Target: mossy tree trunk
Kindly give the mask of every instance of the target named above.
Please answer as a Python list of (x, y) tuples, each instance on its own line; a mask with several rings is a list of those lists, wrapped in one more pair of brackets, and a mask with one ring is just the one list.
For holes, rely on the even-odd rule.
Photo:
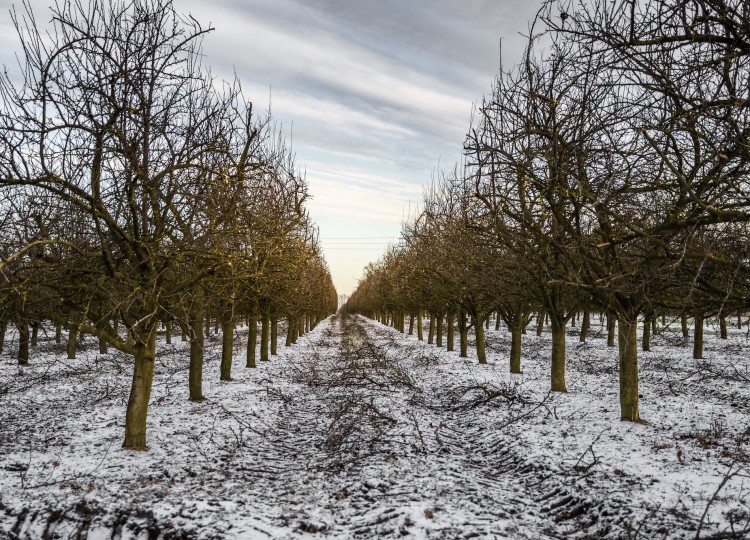
[(25, 320), (17, 323), (17, 328), (19, 335), (19, 341), (17, 358), (19, 365), (29, 365), (29, 359), (30, 335), (29, 323)]
[(636, 422), (640, 421), (639, 410), (638, 368), (637, 325), (637, 313), (628, 315), (620, 315), (618, 319), (619, 363), (620, 397), (621, 420)]
[(467, 314), (463, 309), (459, 311), (458, 319), (459, 337), (460, 347), (459, 356), (464, 358), (468, 357), (468, 337), (467, 318)]
[(269, 333), (270, 322), (268, 316), (261, 314), (261, 332), (260, 355), (260, 361), (269, 361)]
[(293, 336), (296, 326), (294, 318), (290, 317), (288, 319), (288, 327), (286, 337), (285, 346), (290, 347), (293, 343)]
[(511, 340), (510, 363), (510, 372), (516, 374), (521, 374), (521, 361), (522, 339), (522, 330), (525, 326), (523, 323), (523, 317), (519, 314), (510, 321), (512, 342)]
[(536, 333), (537, 336), (542, 336), (545, 316), (544, 313), (540, 312), (537, 316), (537, 320)]
[(454, 343), (455, 339), (454, 336), (455, 332), (454, 330), (455, 314), (453, 311), (449, 311), (446, 318), (447, 328), (447, 351), (454, 351)]
[(483, 321), (484, 315), (479, 309), (473, 313), (476, 342), (476, 348), (478, 360), (480, 364), (487, 364), (486, 351), (484, 320)]
[(7, 328), (8, 321), (6, 320), (0, 320), (0, 353), (2, 353), (4, 347), (5, 339)]
[(142, 332), (143, 338), (140, 340), (136, 339), (134, 347), (134, 368), (132, 385), (126, 411), (124, 448), (133, 449), (146, 449), (146, 427), (148, 408), (152, 386), (156, 347), (156, 325), (152, 324), (150, 328), (144, 328)]
[(38, 336), (40, 324), (39, 321), (31, 321), (31, 347), (35, 348), (38, 347)]
[(644, 315), (643, 323), (642, 336), (642, 350), (646, 352), (650, 351), (651, 326), (652, 328), (651, 322), (652, 318), (647, 315)]
[(228, 302), (225, 306), (221, 317), (222, 335), (222, 352), (220, 368), (220, 381), (231, 381), (231, 372), (233, 357), (234, 331), (235, 327), (234, 310), (234, 303)]
[(188, 333), (190, 353), (189, 370), (189, 400), (197, 402), (204, 399), (202, 392), (202, 380), (204, 357), (204, 321), (202, 301), (202, 293), (197, 293), (194, 297), (189, 313)]
[(694, 327), (693, 350), (693, 359), (702, 359), (704, 350), (704, 314), (698, 310), (694, 315)]
[(443, 329), (444, 315), (439, 311), (436, 316), (436, 344), (439, 348), (443, 346)]
[(564, 318), (557, 315), (550, 314), (552, 339), (551, 370), (551, 390), (559, 392), (567, 392), (565, 381), (565, 365), (566, 361), (565, 348), (566, 325)]
[(617, 323), (616, 315), (610, 312), (606, 313), (607, 331), (607, 347), (615, 347), (615, 341), (616, 321)]
[[(270, 354), (274, 356), (278, 353), (277, 349), (278, 331), (278, 317), (275, 316), (271, 317), (270, 340)], [(295, 335), (295, 343), (296, 341), (296, 333)]]
[(248, 316), (248, 337), (246, 353), (246, 368), (255, 368), (256, 366), (257, 329), (257, 314), (253, 312)]
[(69, 326), (67, 348), (67, 359), (76, 359), (77, 346), (78, 342), (78, 325), (72, 322)]
[(586, 341), (587, 334), (590, 328), (590, 312), (586, 309), (583, 313), (580, 332), (579, 341), (582, 343)]

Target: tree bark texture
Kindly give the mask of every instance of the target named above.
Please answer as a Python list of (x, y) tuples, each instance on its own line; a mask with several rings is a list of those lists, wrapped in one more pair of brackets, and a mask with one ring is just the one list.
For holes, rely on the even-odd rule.
[(635, 422), (640, 421), (638, 402), (639, 398), (638, 381), (637, 334), (637, 316), (627, 318), (622, 316), (618, 319), (619, 363), (620, 393), (621, 420)]
[(146, 427), (148, 407), (153, 379), (154, 364), (155, 358), (156, 332), (155, 326), (146, 336), (144, 340), (135, 344), (134, 365), (133, 379), (126, 412), (125, 438), (123, 444), (123, 448), (141, 450), (146, 449)]
[(565, 364), (566, 360), (565, 351), (565, 337), (566, 333), (565, 322), (556, 316), (551, 316), (552, 343), (551, 366), (551, 391), (567, 392), (565, 381)]
[(248, 338), (246, 356), (246, 367), (251, 368), (256, 368), (256, 357), (257, 335), (257, 315), (251, 314), (248, 320)]
[(704, 350), (704, 315), (700, 312), (696, 312), (694, 316), (694, 330), (693, 353), (693, 359), (702, 359)]

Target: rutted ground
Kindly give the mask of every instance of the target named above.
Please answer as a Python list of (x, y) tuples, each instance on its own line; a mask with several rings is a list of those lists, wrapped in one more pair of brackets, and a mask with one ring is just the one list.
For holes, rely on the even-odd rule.
[[(0, 531), (14, 538), (60, 537), (130, 538), (145, 534), (153, 538), (244, 538), (322, 536), (335, 538), (401, 536), (429, 538), (601, 538), (693, 538), (699, 525), (705, 538), (726, 530), (730, 519), (746, 525), (739, 475), (727, 481), (701, 523), (702, 513), (732, 460), (746, 455), (740, 439), (749, 405), (741, 372), (734, 373), (726, 362), (705, 366), (655, 354), (644, 355), (644, 411), (656, 421), (649, 425), (622, 425), (612, 414), (616, 375), (606, 357), (612, 353), (591, 344), (570, 346), (570, 395), (552, 396), (546, 392), (545, 340), (528, 336), (523, 376), (509, 376), (501, 360), (482, 367), (360, 317), (328, 319), (294, 346), (253, 371), (236, 365), (233, 382), (218, 383), (217, 346), (209, 347), (204, 403), (187, 403), (185, 345), (166, 349), (157, 368), (150, 418), (150, 451), (142, 454), (119, 450), (130, 366), (116, 354), (100, 357), (93, 349), (82, 353), (82, 360), (66, 361), (50, 350), (21, 373), (6, 352), (0, 368)], [(678, 408), (704, 394), (695, 419), (722, 418), (714, 441), (706, 448), (708, 432), (665, 428), (656, 418), (660, 406)], [(491, 332), (491, 359), (505, 357), (506, 335)], [(666, 424), (681, 416), (675, 410), (662, 418)], [(237, 362), (245, 337), (237, 342)]]

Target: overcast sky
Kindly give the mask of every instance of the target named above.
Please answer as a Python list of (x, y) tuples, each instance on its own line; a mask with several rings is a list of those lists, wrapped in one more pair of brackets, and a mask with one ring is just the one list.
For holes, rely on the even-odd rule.
[[(471, 107), (488, 91), (499, 66), (499, 40), (503, 37), (503, 60), (507, 67), (519, 59), (525, 43), (522, 36), (540, 4), (537, 0), (216, 0), (175, 0), (176, 8), (217, 29), (204, 40), (205, 63), (219, 76), (230, 78), (235, 69), (247, 94), (261, 109), (270, 106), (275, 119), (282, 124), (293, 143), (299, 165), (305, 168), (312, 198), (308, 207), (313, 220), (319, 225), (322, 245), (339, 293), (351, 293), (365, 265), (381, 256), (389, 242), (397, 240), (403, 220), (421, 204), (423, 185), (427, 185), (438, 165), (448, 169), (461, 158), (462, 143), (469, 126)], [(20, 44), (10, 28), (10, 0), (0, 0), (0, 62), (11, 64)], [(48, 1), (31, 0), (39, 21), (49, 21)]]

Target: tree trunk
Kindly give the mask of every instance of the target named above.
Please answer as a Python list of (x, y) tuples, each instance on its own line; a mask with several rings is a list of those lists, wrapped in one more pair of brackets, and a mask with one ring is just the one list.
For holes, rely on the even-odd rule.
[(484, 324), (482, 312), (477, 312), (474, 316), (474, 320), (476, 343), (477, 356), (480, 364), (487, 364), (486, 354)]
[(681, 315), (681, 327), (682, 331), (683, 339), (686, 340), (689, 338), (689, 333), (687, 315), (684, 311)]
[(221, 321), (222, 329), (222, 352), (220, 368), (220, 380), (225, 381), (230, 381), (233, 356), (233, 342), (235, 322), (231, 312), (231, 308), (229, 308), (229, 313), (224, 314)]
[(611, 313), (607, 313), (607, 347), (615, 347), (615, 341), (616, 319), (615, 315)]
[(150, 398), (154, 367), (156, 338), (156, 332), (154, 327), (145, 337), (143, 342), (135, 343), (134, 370), (132, 384), (126, 412), (125, 438), (123, 444), (123, 448), (139, 450), (146, 450), (146, 426), (148, 407)]
[(424, 340), (423, 331), (423, 314), (422, 310), (418, 310), (417, 317), (417, 336), (419, 341), (423, 341)]
[[(270, 354), (275, 356), (277, 353), (278, 324), (278, 317), (271, 317), (270, 340)], [(297, 337), (295, 333), (295, 343)]]
[(565, 337), (566, 333), (565, 322), (555, 315), (550, 315), (551, 322), (552, 338), (551, 373), (551, 391), (567, 392), (565, 381), (565, 364), (566, 360), (565, 349)]
[(650, 351), (651, 324), (651, 318), (644, 316), (642, 334), (642, 350), (646, 352)]
[(579, 341), (582, 343), (586, 341), (587, 334), (590, 328), (590, 314), (588, 310), (584, 310), (582, 319), (581, 326)]
[(619, 362), (620, 394), (621, 420), (636, 422), (640, 421), (638, 402), (639, 398), (638, 381), (637, 336), (637, 316), (629, 317), (620, 316), (618, 320)]
[(521, 358), (522, 336), (522, 331), (523, 323), (522, 316), (518, 315), (513, 324), (511, 332), (512, 339), (510, 355), (510, 372), (516, 374), (521, 374)]
[(76, 359), (76, 354), (78, 339), (78, 328), (76, 324), (71, 324), (69, 327), (67, 349), (67, 359)]
[(296, 325), (294, 319), (290, 317), (288, 320), (288, 328), (286, 337), (285, 346), (290, 347), (293, 343), (293, 336)]
[(299, 326), (295, 319), (292, 323), (290, 340), (292, 345), (296, 343), (299, 336)]
[(40, 323), (37, 321), (31, 321), (31, 347), (35, 348), (38, 347), (38, 334)]
[(414, 314), (412, 313), (409, 318), (408, 335), (413, 335), (414, 327)]
[(459, 335), (460, 349), (459, 356), (464, 358), (468, 357), (468, 339), (467, 316), (466, 312), (460, 309), (458, 319)]
[(7, 324), (8, 324), (6, 320), (0, 320), (0, 353), (2, 353), (4, 346), (5, 339), (7, 328)]
[(442, 313), (439, 313), (436, 318), (436, 344), (439, 348), (443, 346), (443, 323), (444, 317)]
[[(204, 398), (202, 394), (202, 378), (204, 354), (204, 326), (202, 306), (196, 305), (195, 299), (189, 315), (189, 338), (190, 352), (189, 375), (189, 397), (190, 401), (202, 401)], [(197, 301), (202, 301), (199, 297)]]
[(537, 316), (537, 322), (536, 335), (538, 336), (542, 336), (544, 323), (544, 315), (541, 311)]
[(428, 344), (433, 344), (434, 342), (435, 328), (435, 317), (433, 313), (430, 313), (429, 325), (428, 334)]
[[(55, 327), (55, 343), (59, 345), (60, 343), (61, 345), (62, 333), (62, 327), (60, 324), (56, 324)], [(0, 352), (2, 351), (2, 347), (0, 343)]]
[(246, 356), (246, 368), (256, 368), (256, 357), (257, 335), (257, 317), (255, 314), (251, 314), (248, 319), (248, 338)]
[(447, 351), (454, 351), (454, 323), (455, 315), (453, 312), (449, 312), (446, 317), (447, 323)]
[(165, 340), (167, 345), (171, 345), (172, 341), (172, 335), (173, 325), (172, 321), (167, 321), (165, 325)]
[(100, 336), (98, 340), (99, 350), (99, 354), (107, 354), (108, 352), (108, 343), (105, 337), (104, 336)]
[(694, 336), (693, 359), (703, 359), (703, 354), (704, 342), (703, 338), (704, 330), (704, 317), (702, 312), (696, 312), (694, 316)]
[(29, 365), (29, 356), (30, 334), (29, 326), (28, 322), (25, 321), (17, 324), (17, 328), (19, 335), (19, 342), (17, 359), (20, 365)]
[(270, 326), (268, 317), (262, 314), (261, 319), (261, 335), (260, 358), (261, 361), (269, 361), (269, 326)]
[(485, 319), (484, 323), (485, 327), (485, 330), (489, 330), (490, 326), (490, 319), (489, 314)]
[(723, 314), (719, 316), (720, 330), (720, 339), (726, 340), (728, 338), (727, 323), (726, 318)]
[(740, 329), (742, 328), (742, 317), (741, 312), (738, 312), (737, 315), (737, 328)]

